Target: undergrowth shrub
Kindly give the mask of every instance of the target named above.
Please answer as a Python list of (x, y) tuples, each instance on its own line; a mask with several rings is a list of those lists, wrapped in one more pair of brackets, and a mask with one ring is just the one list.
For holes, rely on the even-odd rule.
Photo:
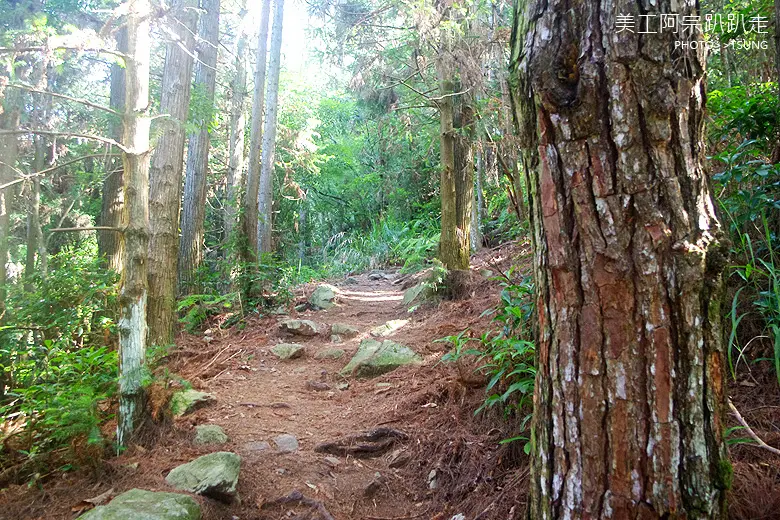
[[(526, 424), (531, 415), (526, 411), (530, 409), (536, 371), (534, 359), (535, 346), (530, 325), (534, 316), (533, 299), (533, 285), (530, 277), (517, 278), (513, 267), (502, 279), (501, 302), (493, 309), (488, 310), (485, 314), (494, 314), (492, 321), (499, 328), (486, 331), (480, 338), (469, 338), (466, 331), (436, 341), (450, 343), (453, 348), (441, 358), (445, 362), (456, 362), (464, 356), (476, 356), (480, 363), (476, 372), (488, 375), (485, 400), (475, 413), (498, 406), (503, 410), (506, 417), (522, 417), (521, 430), (525, 429)], [(503, 441), (524, 440), (526, 453), (530, 448), (529, 439), (523, 434)], [(467, 347), (468, 343), (476, 343), (478, 346)]]
[(100, 425), (111, 416), (107, 400), (115, 394), (118, 371), (115, 324), (118, 314), (117, 275), (101, 266), (95, 259), (95, 252), (82, 249), (68, 249), (50, 258), (50, 274), (35, 277), (28, 291), (20, 284), (11, 285), (6, 303), (6, 311), (0, 333), (0, 362), (2, 366), (0, 392), (0, 442), (5, 448), (0, 454), (0, 463), (4, 466), (26, 460), (46, 459), (46, 455), (81, 444), (101, 446), (106, 442), (100, 431)]
[(711, 156), (714, 163), (716, 196), (730, 234), (732, 264), (727, 272), (731, 299), (728, 317), (731, 327), (728, 345), (728, 359), (732, 377), (737, 379), (738, 366), (770, 361), (780, 384), (780, 277), (777, 252), (780, 248), (780, 165), (773, 163), (774, 148), (778, 138), (777, 118), (778, 112), (777, 83), (768, 83), (736, 87), (710, 92), (709, 105), (713, 115), (710, 133), (711, 147), (717, 151)]

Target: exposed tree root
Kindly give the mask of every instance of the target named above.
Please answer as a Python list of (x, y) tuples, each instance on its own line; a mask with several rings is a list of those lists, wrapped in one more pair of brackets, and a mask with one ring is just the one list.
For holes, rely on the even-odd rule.
[[(300, 520), (335, 520), (325, 507), (323, 503), (319, 501), (305, 497), (299, 490), (294, 490), (286, 496), (262, 504), (261, 509), (268, 509), (283, 505), (294, 504), (306, 506), (311, 508), (310, 512), (301, 516), (294, 517)], [(318, 516), (311, 516), (314, 512)]]
[(390, 450), (393, 445), (399, 440), (404, 440), (408, 439), (408, 435), (401, 431), (385, 427), (380, 427), (369, 431), (354, 435), (347, 436), (334, 441), (322, 443), (313, 448), (315, 452), (344, 456), (352, 456), (358, 458), (368, 458), (378, 456)]

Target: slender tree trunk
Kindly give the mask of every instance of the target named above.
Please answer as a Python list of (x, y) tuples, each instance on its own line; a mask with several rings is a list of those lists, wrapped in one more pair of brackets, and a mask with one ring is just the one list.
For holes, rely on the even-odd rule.
[(299, 238), (298, 253), (299, 261), (303, 261), (306, 257), (306, 229), (307, 215), (306, 200), (304, 197), (300, 202), (298, 229)]
[[(780, 0), (774, 0), (774, 10), (775, 16), (774, 31), (775, 53), (775, 71), (774, 80), (778, 86), (778, 90), (777, 94), (780, 98)], [(774, 164), (780, 163), (780, 110), (778, 108), (776, 118), (776, 140), (771, 159)], [(725, 53), (726, 47), (721, 45), (721, 53)]]
[[(26, 291), (32, 291), (37, 258), (39, 258), (41, 267), (45, 265), (45, 245), (43, 239), (40, 218), (40, 204), (41, 200), (40, 191), (41, 186), (40, 177), (36, 176), (31, 181), (31, 186), (27, 217), (26, 257), (24, 278), (25, 282), (24, 286)], [(38, 130), (50, 130), (49, 119), (52, 108), (52, 97), (44, 94), (34, 93), (32, 97), (34, 106), (33, 117), (34, 124)], [(32, 168), (35, 172), (44, 170), (47, 164), (47, 137), (36, 134), (33, 138), (34, 148), (34, 155)], [(40, 74), (36, 81), (38, 89), (49, 90), (49, 58), (44, 56), (38, 66)]]
[(472, 208), (476, 208), (474, 184), (474, 156), (473, 151), (475, 118), (471, 97), (465, 94), (457, 98), (458, 103), (456, 134), (456, 173), (455, 177), (456, 195), (456, 234), (458, 242), (459, 256), (465, 264), (465, 270), (469, 267), (471, 248)]
[(268, 77), (268, 87), (265, 106), (267, 111), (263, 131), (262, 162), (257, 203), (258, 211), (258, 228), (257, 233), (258, 253), (268, 252), (272, 251), (273, 195), (273, 179), (275, 159), (276, 131), (278, 111), (278, 102), (279, 80), (281, 64), (281, 51), (284, 5), (284, 0), (275, 0), (275, 11), (271, 37), (270, 57)]
[(261, 163), (266, 76), (268, 34), (271, 0), (263, 0), (258, 35), (250, 136), (249, 163), (244, 197), (241, 227), (246, 241), (245, 247), (242, 251), (243, 260), (247, 262), (254, 258), (258, 249), (257, 241), (258, 211), (258, 198)]
[(121, 311), (119, 323), (120, 348), (119, 407), (117, 430), (117, 442), (120, 447), (126, 445), (145, 413), (145, 394), (142, 384), (147, 338), (146, 308), (147, 300), (147, 264), (149, 233), (149, 137), (151, 120), (148, 116), (149, 100), (150, 24), (152, 11), (150, 0), (130, 0), (126, 23), (128, 40), (126, 67), (126, 91), (124, 120), (123, 145), (128, 150), (124, 155), (124, 193), (123, 224), (124, 258), (120, 297)]
[[(675, 34), (640, 34), (615, 31), (615, 12), (659, 14), (659, 8), (644, 3), (621, 4), (620, 8), (608, 0), (572, 4), (557, 0), (520, 0), (516, 14), (511, 65), (515, 73), (513, 93), (526, 163), (535, 149), (540, 153), (538, 167), (527, 169), (535, 260), (536, 307), (538, 312), (537, 373), (534, 400), (530, 517), (534, 519), (657, 518), (726, 519), (725, 497), (731, 474), (722, 437), (722, 413), (725, 400), (721, 319), (721, 276), (726, 248), (718, 240), (721, 235), (704, 171), (703, 112), (703, 56), (694, 52), (673, 54)], [(676, 11), (681, 16), (696, 16), (694, 2), (682, 2)]]
[[(224, 237), (226, 242), (230, 241), (233, 237), (239, 201), (238, 198), (243, 182), (244, 154), (245, 146), (245, 102), (247, 95), (246, 89), (247, 35), (243, 29), (237, 38), (234, 76), (231, 87), (231, 108), (229, 128), (229, 159), (227, 179), (226, 202), (224, 206)], [(239, 17), (243, 18), (247, 15), (246, 6), (246, 0), (242, 0)]]
[(203, 259), (203, 248), (208, 162), (210, 142), (209, 127), (213, 118), (213, 110), (216, 79), (216, 69), (218, 53), (220, 0), (201, 0), (201, 7), (205, 12), (201, 13), (198, 34), (200, 39), (198, 51), (198, 62), (196, 68), (195, 87), (202, 96), (202, 101), (208, 105), (206, 120), (200, 121), (200, 129), (189, 138), (187, 155), (183, 205), (181, 215), (181, 237), (179, 253), (179, 292), (188, 294), (193, 291), (194, 276)]
[(472, 251), (477, 251), (481, 248), (483, 239), (482, 236), (482, 220), (484, 212), (484, 200), (483, 195), (482, 182), (484, 171), (484, 163), (482, 155), (482, 143), (478, 143), (475, 155), (476, 173), (474, 183), (475, 202), (472, 207), (471, 228), (471, 243)]
[(169, 115), (152, 157), (150, 169), (150, 232), (148, 272), (149, 290), (148, 314), (149, 338), (150, 345), (171, 345), (174, 339), (176, 318), (175, 313), (179, 239), (179, 220), (185, 135), (185, 125), (188, 115), (193, 65), (194, 33), (197, 26), (197, 2), (193, 0), (180, 0), (173, 4), (173, 15), (178, 22), (170, 24), (179, 40), (167, 44), (161, 91), (160, 111)]
[[(15, 188), (11, 186), (0, 190), (0, 323), (2, 323), (7, 293), (7, 264), (9, 260), (10, 212)], [(0, 156), (3, 160), (0, 164), (0, 184), (4, 184), (15, 179), (17, 176), (14, 169), (18, 155), (18, 138), (14, 135), (0, 136)], [(19, 127), (22, 102), (21, 91), (17, 89), (5, 89), (4, 101), (0, 115), (0, 130), (14, 130)], [(2, 373), (0, 373), (0, 387), (2, 384)], [(9, 74), (13, 78), (13, 71)]]
[[(460, 253), (457, 234), (456, 170), (455, 149), (456, 143), (454, 123), (454, 86), (448, 64), (444, 63), (445, 57), (440, 57), (437, 67), (439, 76), (440, 93), (442, 98), (438, 103), (440, 118), (440, 158), (441, 164), (440, 183), (441, 205), (441, 229), (439, 249), (439, 257), (446, 268), (451, 270), (468, 268), (468, 260), (464, 261)], [(447, 41), (443, 47), (449, 50)]]
[[(456, 97), (456, 85), (454, 79), (456, 64), (453, 54), (452, 36), (449, 28), (442, 28), (441, 47), (436, 66), (439, 80), (440, 98), (437, 102), (440, 114), (440, 149), (441, 171), (440, 182), (441, 204), (441, 231), (439, 249), (439, 258), (449, 271), (468, 270), (470, 258), (470, 205), (473, 198), (473, 161), (470, 138), (459, 138), (456, 129), (456, 115), (458, 120), (457, 129), (473, 129), (473, 111), (470, 106), (464, 104), (460, 95)], [(443, 21), (449, 21), (448, 11), (444, 12)], [(465, 177), (472, 183), (465, 187)]]
[[(112, 157), (107, 160), (106, 168), (107, 174), (103, 184), (102, 195), (102, 204), (99, 222), (99, 226), (119, 227), (122, 218), (123, 198), (123, 181), (122, 160), (116, 157)], [(121, 273), (123, 256), (121, 236), (117, 233), (109, 231), (97, 231), (98, 255), (103, 259), (105, 267)], [(114, 63), (111, 67), (110, 94), (110, 107), (121, 113), (124, 111), (125, 95), (125, 67)], [(111, 119), (110, 127), (110, 137), (116, 140), (121, 140), (123, 130), (121, 118)], [(117, 30), (116, 43), (117, 49), (121, 52), (127, 52), (127, 30), (125, 26)]]

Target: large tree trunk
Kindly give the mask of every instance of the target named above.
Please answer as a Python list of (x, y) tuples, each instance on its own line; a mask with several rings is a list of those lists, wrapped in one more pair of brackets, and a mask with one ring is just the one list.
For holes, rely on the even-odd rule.
[(152, 157), (150, 171), (150, 233), (148, 279), (149, 283), (149, 301), (148, 310), (149, 342), (153, 345), (169, 345), (173, 343), (175, 330), (176, 289), (179, 240), (179, 225), (185, 129), (189, 106), (193, 64), (194, 35), (197, 25), (197, 2), (193, 0), (178, 0), (173, 7), (173, 15), (177, 21), (171, 24), (179, 40), (167, 44), (161, 91), (160, 112), (169, 115)]
[(284, 0), (275, 0), (275, 11), (271, 39), (267, 97), (265, 103), (267, 112), (264, 124), (262, 152), (262, 166), (260, 174), (258, 197), (258, 220), (257, 239), (258, 253), (268, 252), (272, 251), (273, 193), (273, 181), (277, 118), (278, 114), (278, 101), (279, 79), (281, 63), (281, 51), (284, 5)]
[[(675, 33), (645, 34), (615, 31), (616, 15), (659, 14), (659, 8), (643, 3), (602, 0), (573, 4), (557, 0), (521, 0), (513, 33), (513, 100), (516, 104), (531, 201), (530, 214), (535, 252), (535, 281), (539, 322), (532, 441), (531, 518), (725, 519), (725, 493), (731, 473), (722, 437), (724, 387), (720, 310), (724, 246), (703, 167), (703, 55), (674, 49)], [(694, 2), (687, 0), (674, 11), (680, 15), (697, 15)], [(538, 149), (538, 168), (531, 156)]]
[[(118, 228), (122, 218), (123, 196), (123, 183), (122, 160), (112, 156), (107, 162), (106, 167), (107, 175), (103, 182), (101, 211), (99, 221), (99, 226), (104, 226)], [(98, 253), (108, 268), (121, 272), (123, 255), (121, 236), (113, 231), (97, 231)], [(121, 113), (124, 111), (125, 95), (125, 67), (114, 63), (111, 67), (110, 84), (110, 107)], [(127, 27), (122, 27), (117, 30), (116, 42), (117, 50), (121, 52), (127, 52)], [(112, 120), (109, 126), (111, 138), (119, 141), (122, 137), (123, 128), (121, 119), (117, 118)]]
[(149, 137), (151, 120), (148, 116), (149, 100), (150, 27), (151, 7), (150, 0), (130, 0), (126, 24), (128, 40), (126, 66), (126, 93), (124, 119), (123, 146), (127, 150), (124, 154), (124, 181), (123, 238), (125, 255), (120, 294), (121, 313), (119, 323), (120, 348), (119, 409), (117, 428), (117, 442), (120, 447), (127, 444), (144, 413), (144, 392), (142, 381), (147, 339), (146, 307), (147, 301), (147, 264), (149, 233)]
[(213, 117), (213, 110), (218, 52), (220, 0), (201, 0), (201, 6), (204, 11), (201, 15), (198, 34), (200, 39), (195, 80), (195, 87), (203, 97), (201, 101), (208, 105), (207, 119), (199, 122), (200, 128), (196, 133), (190, 136), (188, 145), (183, 205), (181, 215), (181, 237), (179, 253), (179, 292), (192, 293), (195, 273), (202, 262), (209, 148), (210, 144), (209, 126)]
[[(244, 160), (245, 140), (245, 102), (247, 95), (246, 89), (247, 35), (246, 31), (240, 29), (235, 49), (234, 76), (231, 86), (231, 105), (229, 129), (229, 159), (227, 179), (226, 202), (224, 206), (224, 239), (226, 243), (234, 239), (234, 234), (238, 205), (238, 196), (242, 187)], [(239, 16), (240, 20), (247, 15), (246, 6), (246, 0), (242, 0)]]
[(259, 180), (260, 178), (266, 77), (268, 30), (269, 24), (271, 0), (263, 0), (257, 46), (250, 137), (249, 160), (241, 221), (242, 230), (246, 243), (242, 244), (242, 260), (247, 262), (253, 258), (258, 250), (257, 241)]

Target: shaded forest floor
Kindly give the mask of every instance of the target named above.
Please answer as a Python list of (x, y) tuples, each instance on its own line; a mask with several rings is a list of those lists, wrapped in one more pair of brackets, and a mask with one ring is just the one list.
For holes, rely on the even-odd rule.
[[(388, 272), (379, 280), (371, 280), (368, 273), (355, 277), (357, 283), (340, 285), (340, 305), (325, 311), (292, 312), (290, 317), (315, 320), (326, 332), (312, 338), (290, 337), (278, 329), (282, 316), (254, 319), (243, 329), (222, 330), (214, 320), (211, 335), (181, 335), (166, 367), (191, 382), (195, 388), (215, 394), (216, 402), (150, 432), (119, 457), (91, 464), (92, 469), (51, 475), (40, 487), (13, 486), (0, 494), (0, 519), (73, 519), (85, 508), (84, 500), (111, 491), (111, 496), (133, 488), (170, 491), (164, 480), (170, 469), (211, 451), (233, 451), (243, 457), (239, 485), (240, 503), (227, 505), (199, 496), (204, 519), (325, 519), (324, 512), (306, 505), (274, 502), (296, 490), (319, 504), (336, 519), (366, 520), (421, 519), (448, 520), (459, 512), (469, 519), (516, 519), (524, 516), (528, 471), (522, 443), (498, 444), (501, 440), (517, 434), (518, 420), (503, 421), (497, 412), (473, 415), (485, 397), (484, 387), (463, 380), (456, 366), (438, 362), (449, 345), (433, 341), (469, 328), (475, 338), (491, 327), (490, 318), (482, 313), (498, 304), (500, 284), (483, 276), (475, 277), (468, 298), (422, 307), (410, 314), (403, 302), (397, 273)], [(735, 467), (732, 519), (780, 518), (780, 459), (753, 446), (737, 445), (732, 450)], [(343, 378), (337, 374), (372, 328), (400, 318), (409, 322), (387, 338), (409, 346), (424, 358), (423, 365), (403, 367), (374, 379)], [(732, 399), (759, 435), (772, 445), (780, 445), (780, 393), (771, 374), (754, 373), (731, 387)], [(409, 436), (378, 457), (359, 458), (314, 452), (315, 445), (378, 427), (393, 428)], [(511, 265), (529, 265), (527, 247), (514, 244), (482, 253), (474, 262), (474, 270), (506, 270)], [(195, 425), (218, 424), (228, 433), (229, 443), (221, 446), (194, 446)], [(304, 357), (282, 362), (269, 352), (274, 344), (293, 341), (306, 345)], [(360, 334), (339, 344), (332, 343), (328, 329), (335, 322), (358, 327)], [(288, 454), (278, 451), (274, 438), (286, 433), (297, 438), (298, 449)], [(346, 350), (343, 359), (317, 359), (315, 354), (334, 347)], [(304, 300), (314, 286), (298, 287), (297, 300)]]

